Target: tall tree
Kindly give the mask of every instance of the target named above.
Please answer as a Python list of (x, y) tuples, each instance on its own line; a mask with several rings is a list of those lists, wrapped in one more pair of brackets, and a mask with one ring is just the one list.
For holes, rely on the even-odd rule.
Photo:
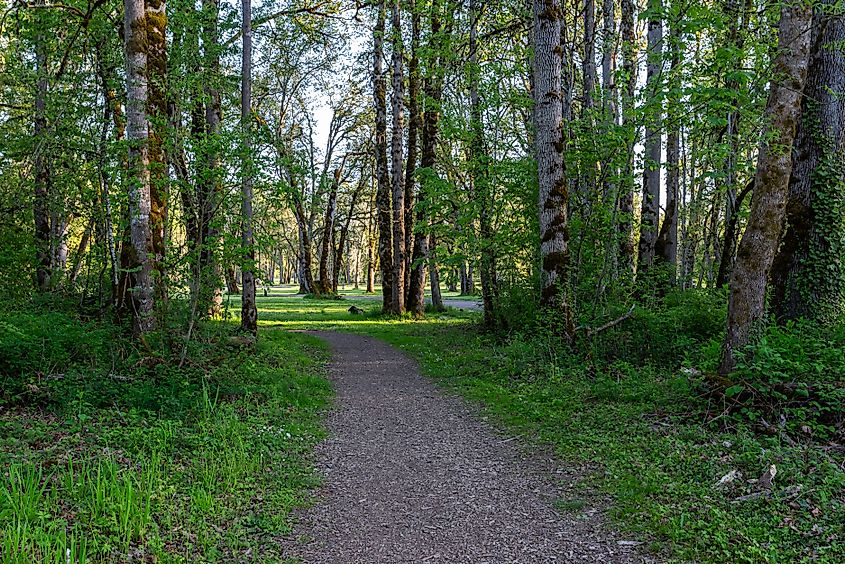
[(662, 0), (648, 0), (647, 69), (646, 88), (649, 96), (653, 101), (648, 109), (645, 132), (645, 150), (639, 246), (637, 269), (638, 274), (644, 274), (652, 264), (654, 260), (658, 226), (660, 203), (662, 145), (661, 125), (662, 121), (662, 106), (658, 93), (660, 86), (663, 58), (662, 54), (663, 44), (663, 9)]
[(817, 7), (814, 15), (811, 59), (803, 101), (803, 111), (795, 142), (794, 162), (790, 179), (786, 209), (786, 226), (772, 270), (772, 309), (778, 321), (793, 320), (803, 317), (830, 323), (841, 318), (845, 301), (845, 223), (842, 212), (845, 205), (845, 8), (834, 0), (826, 0)]
[(393, 267), (391, 301), (391, 311), (395, 314), (405, 313), (405, 291), (404, 287), (405, 277), (405, 205), (404, 201), (405, 193), (403, 173), (403, 107), (404, 103), (403, 86), (403, 60), (404, 52), (402, 38), (400, 0), (393, 0), (391, 33), (392, 41), (392, 93), (391, 98), (392, 120), (391, 155), (393, 223)]
[(256, 287), (254, 270), (255, 252), (253, 229), (253, 192), (251, 144), (252, 100), (252, 33), (251, 0), (242, 0), (242, 26), (241, 103), (241, 132), (243, 136), (243, 152), (241, 165), (242, 185), (241, 243), (243, 256), (241, 266), (242, 280), (241, 328), (253, 334), (257, 332), (257, 318)]
[(565, 139), (563, 128), (563, 116), (561, 82), (562, 63), (561, 50), (561, 10), (559, 0), (533, 0), (534, 26), (534, 90), (535, 144), (539, 186), (539, 212), (541, 275), (541, 291), (540, 302), (542, 306), (558, 311), (560, 317), (559, 321), (566, 336), (571, 339), (574, 331), (568, 295), (568, 224), (567, 213), (568, 191), (563, 158)]
[(404, 220), (405, 250), (404, 283), (406, 309), (411, 310), (410, 301), (412, 264), (414, 255), (414, 205), (416, 178), (419, 134), (422, 127), (422, 114), (420, 106), (420, 64), (419, 59), (421, 14), (415, 0), (409, 0), (408, 10), (411, 14), (411, 48), (408, 66), (408, 105), (407, 150), (404, 201)]
[(146, 47), (147, 46), (144, 0), (124, 0), (124, 26), (127, 101), (126, 105), (129, 178), (128, 194), (131, 244), (130, 253), (131, 278), (134, 330), (138, 334), (142, 335), (154, 329), (154, 295), (151, 257), (152, 251), (152, 236), (150, 224), (150, 177), (148, 156), (149, 124), (147, 117), (147, 82), (145, 71), (147, 63)]
[(375, 115), (375, 139), (374, 148), (375, 152), (377, 188), (376, 195), (379, 261), (381, 270), (383, 301), (383, 312), (391, 311), (393, 288), (393, 274), (394, 270), (393, 257), (391, 198), (391, 186), (388, 168), (387, 145), (386, 79), (383, 69), (386, 8), (386, 0), (380, 0), (377, 10), (377, 18), (374, 31), (373, 70), (373, 86)]
[(481, 257), (480, 270), (484, 324), (492, 327), (495, 323), (495, 286), (496, 270), (493, 243), (492, 215), (493, 199), (488, 173), (488, 157), (486, 153), (479, 87), (481, 71), (478, 59), (478, 26), (480, 10), (476, 0), (470, 0), (469, 71), (470, 101), (470, 181), (472, 185), (471, 192), (475, 194), (479, 205), (479, 228)]
[(636, 137), (633, 112), (635, 103), (637, 76), (637, 43), (635, 21), (635, 0), (621, 0), (621, 11), (620, 32), (622, 43), (623, 70), (622, 75), (625, 87), (624, 92), (621, 97), (622, 123), (628, 139), (624, 149), (625, 159), (620, 181), (617, 224), (619, 243), (619, 271), (624, 279), (633, 276), (634, 266), (634, 148)]
[(147, 63), (145, 69), (148, 86), (147, 110), (149, 121), (149, 138), (148, 153), (150, 173), (150, 185), (151, 205), (150, 226), (152, 234), (153, 264), (156, 271), (155, 288), (159, 300), (166, 298), (165, 262), (166, 246), (165, 236), (168, 211), (169, 174), (165, 152), (168, 121), (167, 78), (168, 63), (167, 58), (167, 20), (165, 0), (145, 0), (145, 11)]
[[(50, 250), (51, 245), (50, 210), (51, 176), (48, 154), (50, 144), (48, 136), (47, 113), (47, 100), (49, 85), (48, 62), (48, 49), (45, 25), (43, 15), (47, 12), (40, 10), (38, 21), (39, 29), (35, 39), (36, 71), (36, 82), (34, 124), (34, 133), (37, 143), (34, 154), (34, 187), (33, 212), (35, 227), (36, 257), (36, 281), (39, 291), (47, 291), (52, 287), (53, 269)], [(39, 0), (38, 6), (44, 7), (44, 0)]]
[(736, 263), (731, 280), (728, 308), (727, 330), (719, 373), (726, 376), (734, 369), (736, 361), (735, 353), (750, 342), (753, 330), (763, 321), (765, 313), (764, 306), (769, 272), (773, 262), (781, 230), (786, 197), (792, 169), (792, 149), (797, 126), (801, 113), (801, 99), (805, 84), (809, 62), (812, 10), (807, 3), (787, 1), (782, 5), (778, 37), (778, 51), (773, 63), (773, 75), (765, 115), (767, 125), (759, 152), (748, 224), (739, 245)]

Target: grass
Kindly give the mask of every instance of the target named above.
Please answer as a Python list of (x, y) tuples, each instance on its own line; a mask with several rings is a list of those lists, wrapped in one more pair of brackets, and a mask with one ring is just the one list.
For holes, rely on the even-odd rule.
[[(672, 371), (645, 363), (632, 365), (620, 359), (606, 365), (584, 362), (583, 356), (562, 353), (558, 343), (538, 337), (500, 341), (477, 330), (478, 314), (453, 310), (418, 321), (379, 318), (379, 303), (352, 298), (340, 301), (265, 299), (259, 302), (261, 323), (288, 328), (352, 331), (382, 338), (418, 359), (424, 371), (442, 385), (481, 405), (487, 415), (535, 444), (552, 447), (559, 457), (584, 475), (571, 489), (572, 497), (558, 501), (559, 510), (575, 514), (595, 503), (596, 492), (605, 499), (615, 526), (645, 542), (651, 551), (678, 561), (736, 562), (845, 561), (845, 456), (809, 440), (760, 435), (744, 424), (722, 418), (714, 421), (707, 402), (698, 395), (697, 381), (686, 371)], [(773, 463), (778, 470), (773, 489), (765, 492), (754, 482)], [(742, 476), (725, 486), (715, 486), (722, 477), (736, 469)], [(369, 311), (365, 316), (351, 316), (346, 310), (352, 302)]]
[(317, 482), (310, 456), (314, 445), (323, 435), (320, 412), (332, 394), (321, 370), (327, 354), (322, 342), (307, 335), (271, 330), (264, 331), (254, 355), (229, 344), (226, 327), (210, 327), (181, 370), (168, 363), (133, 365), (150, 359), (129, 357), (115, 367), (100, 362), (67, 366), (64, 373), (41, 377), (40, 389), (26, 400), (8, 400), (0, 415), (0, 562), (110, 562), (136, 560), (179, 562), (231, 560), (278, 561), (283, 558), (278, 538), (290, 531), (289, 511), (308, 502), (309, 491)]
[[(156, 557), (157, 561), (281, 560), (277, 539), (290, 530), (289, 510), (308, 502), (308, 490), (316, 484), (308, 455), (321, 436), (320, 413), (331, 393), (320, 369), (327, 352), (316, 339), (296, 331), (311, 329), (350, 331), (378, 337), (410, 353), (437, 382), (479, 404), (488, 417), (539, 446), (553, 449), (575, 478), (557, 509), (575, 517), (596, 507), (607, 509), (616, 527), (661, 556), (680, 561), (728, 562), (845, 561), (845, 478), (842, 453), (806, 439), (762, 435), (730, 418), (713, 419), (691, 373), (663, 368), (627, 353), (608, 363), (586, 362), (583, 354), (566, 353), (558, 343), (538, 336), (501, 340), (477, 330), (478, 313), (455, 309), (420, 320), (381, 318), (379, 301), (351, 292), (342, 301), (292, 297), (293, 288), (274, 288), (269, 297), (258, 297), (261, 336), (257, 355), (229, 346), (222, 324), (201, 337), (183, 369), (122, 353), (116, 369), (102, 356), (116, 348), (94, 346), (105, 338), (96, 327), (65, 339), (73, 357), (68, 370), (63, 347), (49, 349), (50, 372), (33, 374), (19, 393), (37, 407), (6, 407), (0, 415), (0, 562), (35, 561), (110, 561)], [(764, 495), (754, 480), (773, 463), (779, 468), (772, 490)], [(742, 475), (723, 487), (715, 483), (733, 470)], [(366, 311), (354, 317), (347, 310), (352, 303)], [(238, 312), (238, 299), (231, 298), (230, 311)], [(612, 334), (602, 346), (612, 350)]]

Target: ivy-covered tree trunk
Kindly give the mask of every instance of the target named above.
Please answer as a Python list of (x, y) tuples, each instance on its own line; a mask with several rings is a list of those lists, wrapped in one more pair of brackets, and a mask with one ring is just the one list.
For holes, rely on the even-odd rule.
[(814, 17), (811, 60), (803, 102), (803, 111), (795, 142), (794, 159), (786, 207), (786, 227), (772, 269), (772, 310), (779, 321), (794, 320), (802, 317), (827, 322), (839, 321), (843, 312), (845, 275), (845, 166), (845, 12), (832, 0), (827, 0), (817, 7)]
[(734, 369), (736, 361), (735, 353), (750, 342), (753, 332), (764, 321), (767, 281), (779, 240), (792, 167), (792, 148), (801, 111), (801, 100), (809, 64), (812, 9), (802, 1), (782, 5), (778, 39), (778, 53), (773, 64), (773, 75), (765, 115), (767, 125), (763, 135), (764, 142), (760, 146), (748, 224), (739, 245), (735, 267), (731, 280), (728, 309), (727, 331), (719, 373), (726, 376)]
[(128, 168), (129, 166), (128, 183), (129, 227), (131, 246), (129, 250), (130, 282), (132, 288), (133, 328), (136, 334), (142, 335), (154, 330), (154, 295), (151, 260), (152, 248), (152, 235), (150, 225), (150, 177), (148, 157), (149, 126), (147, 116), (147, 83), (145, 72), (147, 63), (146, 48), (147, 44), (144, 5), (143, 0), (124, 0), (124, 32), (126, 65)]
[(534, 24), (534, 76), (535, 98), (534, 102), (536, 157), (538, 170), (539, 192), (538, 208), (539, 212), (541, 273), (540, 306), (558, 311), (560, 317), (558, 321), (567, 337), (571, 338), (574, 331), (568, 296), (568, 228), (567, 213), (568, 191), (563, 158), (565, 140), (562, 120), (563, 116), (561, 82), (562, 61), (560, 45), (561, 41), (561, 9), (558, 0), (533, 0)]
[(373, 84), (375, 114), (375, 141), (374, 145), (376, 166), (377, 191), (376, 198), (378, 232), (379, 230), (378, 246), (383, 298), (383, 312), (391, 311), (393, 284), (393, 270), (391, 188), (388, 168), (387, 143), (386, 79), (383, 68), (386, 7), (386, 0), (381, 0), (378, 6), (377, 21), (374, 29)]
[(392, 94), (391, 98), (392, 120), (391, 157), (393, 225), (393, 268), (391, 302), (391, 312), (398, 315), (405, 312), (405, 243), (405, 217), (403, 165), (403, 108), (404, 104), (402, 63), (404, 54), (401, 25), (399, 0), (393, 0), (391, 33), (392, 39)]
[(657, 94), (660, 87), (662, 68), (662, 49), (663, 45), (662, 0), (648, 0), (649, 15), (647, 41), (647, 76), (646, 89), (649, 96), (656, 101), (649, 110), (645, 130), (645, 151), (640, 229), (637, 265), (637, 274), (644, 275), (654, 261), (659, 219), (662, 153), (662, 105)]

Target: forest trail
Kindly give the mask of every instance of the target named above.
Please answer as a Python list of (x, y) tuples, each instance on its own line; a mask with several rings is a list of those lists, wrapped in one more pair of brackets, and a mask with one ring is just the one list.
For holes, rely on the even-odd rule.
[(560, 483), (568, 476), (551, 461), (533, 458), (521, 451), (516, 441), (498, 435), (461, 400), (440, 391), (431, 381), (421, 375), (416, 363), (394, 348), (374, 338), (342, 333), (312, 332), (330, 343), (334, 354), (329, 373), (337, 393), (335, 409), (328, 415), (329, 438), (317, 448), (318, 468), (326, 478), (315, 505), (304, 511), (289, 540), (291, 553), (307, 562), (361, 563), (366, 562), (634, 562), (643, 560), (624, 541), (621, 545), (602, 526), (601, 511), (588, 507), (563, 515), (552, 508), (559, 491), (549, 478), (556, 475)]

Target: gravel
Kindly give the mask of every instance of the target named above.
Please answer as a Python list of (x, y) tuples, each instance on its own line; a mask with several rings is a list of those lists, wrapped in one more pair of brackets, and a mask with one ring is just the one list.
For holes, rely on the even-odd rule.
[(558, 513), (552, 505), (574, 473), (552, 460), (527, 452), (515, 439), (501, 436), (479, 418), (472, 408), (460, 399), (442, 392), (420, 374), (417, 364), (397, 350), (376, 339), (343, 333), (313, 332), (330, 343), (334, 353), (329, 372), (337, 393), (335, 409), (328, 415), (329, 438), (317, 448), (318, 468), (326, 477), (315, 504), (300, 514), (292, 536), (284, 541), (289, 556), (315, 563), (471, 562), (476, 563), (527, 562), (641, 562), (645, 559), (636, 552), (636, 542), (619, 539), (603, 526), (601, 508), (586, 506), (575, 512)]

